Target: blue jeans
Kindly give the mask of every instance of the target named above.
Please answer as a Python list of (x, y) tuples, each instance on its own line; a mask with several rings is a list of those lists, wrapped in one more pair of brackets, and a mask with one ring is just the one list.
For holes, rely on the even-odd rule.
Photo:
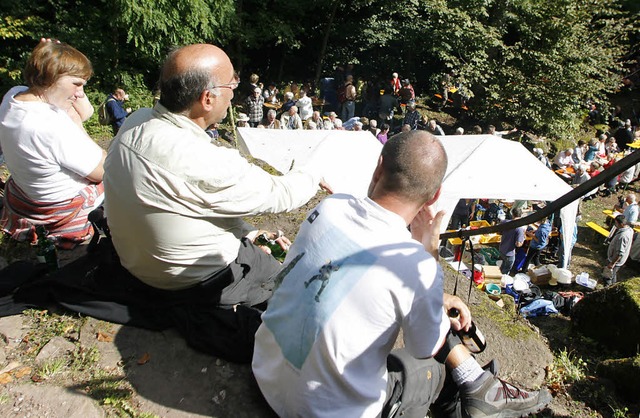
[(353, 117), (354, 117), (355, 111), (355, 103), (356, 102), (347, 100), (342, 105), (342, 111), (341, 113), (342, 121), (345, 122)]
[(501, 261), (502, 259), (502, 263), (500, 267), (500, 270), (502, 274), (510, 274), (510, 272), (512, 268), (515, 261), (515, 255), (512, 255), (508, 256), (501, 253), (500, 256)]

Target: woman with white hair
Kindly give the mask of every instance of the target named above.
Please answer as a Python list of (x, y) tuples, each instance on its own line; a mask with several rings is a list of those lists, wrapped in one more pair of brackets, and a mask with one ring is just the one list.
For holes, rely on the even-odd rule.
[(296, 105), (298, 107), (300, 116), (303, 121), (306, 121), (311, 118), (313, 114), (313, 110), (312, 99), (307, 96), (307, 92), (304, 88), (300, 90), (300, 98), (297, 100)]

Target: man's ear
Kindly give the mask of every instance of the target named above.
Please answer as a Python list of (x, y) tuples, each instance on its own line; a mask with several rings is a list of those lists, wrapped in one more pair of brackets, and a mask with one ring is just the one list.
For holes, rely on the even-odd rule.
[(382, 155), (381, 155), (378, 160), (377, 166), (376, 167), (373, 173), (368, 189), (368, 197), (371, 198), (373, 197), (373, 193), (377, 184), (379, 181), (382, 175), (383, 170), (382, 169), (382, 163), (383, 159)]
[(439, 187), (434, 195), (432, 199), (431, 199), (425, 203), (425, 206), (430, 206), (432, 205), (438, 200), (441, 193), (441, 187)]

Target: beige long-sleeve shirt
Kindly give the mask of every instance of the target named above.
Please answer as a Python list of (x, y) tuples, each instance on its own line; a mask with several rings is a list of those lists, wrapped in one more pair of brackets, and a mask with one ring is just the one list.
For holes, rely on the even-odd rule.
[(226, 266), (236, 258), (241, 239), (250, 229), (241, 217), (265, 213), (274, 213), (291, 210), (304, 204), (317, 192), (320, 175), (294, 170), (283, 176), (274, 176), (251, 164), (235, 150), (212, 145), (207, 134), (187, 117), (170, 112), (158, 103), (154, 109), (141, 109), (129, 117), (110, 147), (105, 164), (105, 176), (106, 212), (115, 247), (124, 267), (143, 282), (161, 289), (180, 289), (192, 286)]

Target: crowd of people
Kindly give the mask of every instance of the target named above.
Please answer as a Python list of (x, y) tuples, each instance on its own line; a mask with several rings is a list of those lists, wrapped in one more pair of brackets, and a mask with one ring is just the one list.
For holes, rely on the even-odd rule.
[[(68, 44), (43, 39), (30, 55), (25, 71), (26, 85), (9, 90), (0, 107), (0, 143), (10, 172), (0, 226), (15, 237), (31, 240), (34, 226), (44, 224), (52, 240), (78, 242), (91, 234), (87, 214), (104, 201), (111, 241), (126, 275), (110, 277), (110, 288), (121, 289), (113, 303), (131, 303), (132, 310), (151, 309), (175, 323), (187, 321), (190, 334), (210, 333), (211, 324), (204, 321), (215, 307), (224, 310), (225, 324), (249, 327), (245, 339), (232, 340), (243, 346), (225, 347), (227, 351), (253, 352), (253, 373), (269, 405), (282, 416), (425, 416), (427, 409), (475, 417), (504, 415), (522, 416), (542, 410), (552, 399), (548, 390), (526, 391), (499, 379), (493, 363), (481, 367), (459, 336), (473, 329), (470, 310), (459, 298), (443, 292), (443, 271), (438, 262), (438, 238), (443, 212), (434, 213), (448, 158), (437, 136), (416, 127), (410, 84), (401, 79), (398, 91), (383, 92), (405, 106), (408, 130), (385, 142), (365, 198), (339, 194), (325, 198), (304, 221), (295, 244), (279, 233), (257, 229), (244, 222), (243, 217), (291, 210), (304, 204), (321, 189), (331, 193), (331, 188), (311, 166), (294, 167), (284, 176), (274, 176), (246, 160), (237, 150), (210, 144), (217, 125), (227, 114), (238, 83), (232, 63), (224, 50), (208, 44), (187, 45), (169, 53), (160, 71), (160, 98), (153, 108), (138, 109), (125, 119), (106, 153), (95, 144), (77, 121), (86, 119), (84, 87), (92, 72), (90, 61)], [(290, 86), (280, 119), (267, 111), (268, 125), (301, 130), (303, 113), (307, 122), (325, 120), (305, 105), (304, 94)], [(262, 125), (261, 105), (278, 97), (273, 85), (257, 91), (258, 77), (251, 77), (254, 88), (244, 123)], [(269, 254), (268, 247), (257, 245), (256, 237), (266, 237), (289, 251), (283, 266)], [(353, 120), (353, 105), (342, 107), (343, 123), (335, 113), (327, 115), (331, 128), (338, 129)], [(265, 314), (247, 323), (238, 317), (254, 310)], [(406, 349), (391, 350), (401, 330)], [(388, 136), (390, 127), (383, 118), (380, 130)], [(354, 129), (364, 129), (364, 122), (355, 120)], [(345, 103), (354, 91), (345, 89)]]
[[(334, 78), (324, 79), (323, 86), (318, 93), (309, 82), (301, 86), (295, 82), (288, 84), (281, 93), (273, 81), (265, 89), (257, 74), (251, 74), (244, 88), (240, 88), (235, 101), (244, 110), (237, 116), (237, 127), (245, 127), (275, 129), (341, 130), (369, 131), (383, 144), (392, 136), (400, 132), (415, 130), (424, 130), (434, 135), (446, 135), (436, 119), (430, 119), (418, 111), (415, 91), (409, 79), (400, 79), (397, 73), (393, 73), (388, 82), (378, 83), (365, 82), (355, 83), (351, 65), (344, 70), (337, 71)], [(494, 127), (489, 125), (484, 133), (502, 135), (515, 131), (496, 132)], [(453, 134), (461, 135), (465, 133), (464, 128), (458, 126)], [(478, 134), (483, 132), (482, 128), (475, 126), (470, 133)], [(393, 118), (400, 113), (401, 118)]]
[[(589, 141), (579, 140), (574, 147), (563, 149), (550, 159), (543, 149), (535, 147), (531, 151), (539, 161), (574, 187), (580, 186), (603, 172), (635, 150), (640, 138), (640, 132), (629, 119), (622, 120), (618, 117), (623, 113), (619, 110), (608, 120), (608, 129)], [(624, 196), (612, 209), (612, 215), (607, 218), (607, 223), (611, 228), (607, 242), (609, 250), (608, 263), (603, 270), (602, 282), (606, 285), (615, 284), (617, 272), (629, 258), (640, 261), (640, 240), (634, 239), (637, 234), (633, 229), (638, 227), (638, 206), (635, 193), (627, 192), (628, 186), (640, 177), (640, 164), (636, 164), (587, 192), (580, 199), (579, 213), (583, 201), (599, 197), (607, 197), (622, 191)], [(570, 267), (571, 253), (564, 254), (562, 227), (557, 217), (543, 220), (534, 227), (521, 227), (503, 232), (500, 243), (501, 273), (511, 275), (526, 271), (530, 265), (538, 266), (542, 263), (541, 252), (547, 248), (554, 248), (547, 258), (557, 260), (558, 267), (566, 268)], [(461, 199), (454, 210), (448, 228), (453, 230), (468, 226), (472, 220), (487, 220), (491, 225), (522, 217), (522, 205), (531, 204), (534, 208), (539, 202), (515, 201), (513, 208), (494, 200), (483, 200)], [(600, 120), (594, 114), (596, 107), (591, 105), (588, 117), (592, 123)], [(572, 233), (570, 249), (577, 242), (577, 226)], [(559, 232), (559, 238), (552, 239), (552, 229)], [(525, 246), (528, 236), (530, 243)]]

